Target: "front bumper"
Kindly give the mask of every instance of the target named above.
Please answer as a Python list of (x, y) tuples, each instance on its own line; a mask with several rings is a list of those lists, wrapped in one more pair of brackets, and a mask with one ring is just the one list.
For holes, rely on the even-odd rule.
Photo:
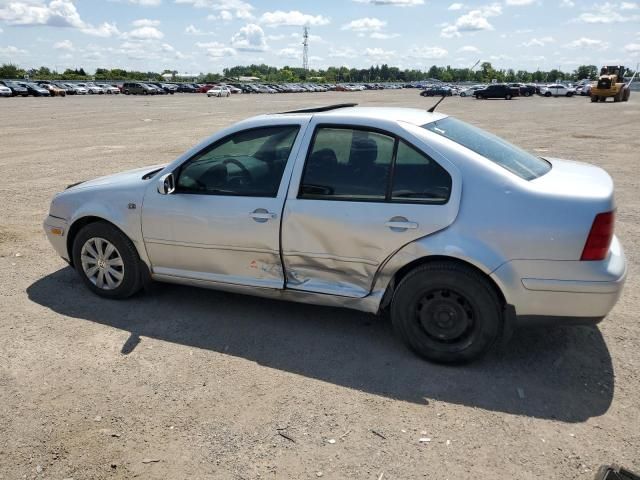
[(44, 221), (43, 226), (48, 239), (56, 251), (62, 258), (68, 262), (71, 262), (67, 248), (68, 222), (63, 219), (49, 215)]
[(600, 261), (513, 260), (504, 264), (494, 271), (491, 275), (503, 292), (507, 303), (515, 307), (518, 324), (549, 323), (557, 324), (596, 323), (606, 316), (614, 306), (622, 293), (627, 271), (626, 259), (618, 239), (614, 236), (607, 259)]

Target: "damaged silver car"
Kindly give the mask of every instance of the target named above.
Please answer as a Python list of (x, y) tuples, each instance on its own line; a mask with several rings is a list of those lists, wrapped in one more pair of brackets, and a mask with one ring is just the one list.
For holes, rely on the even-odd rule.
[(449, 116), (417, 109), (389, 108), (362, 108), (349, 104), (257, 116), (220, 131), (168, 165), (140, 169), (76, 184), (55, 196), (43, 228), (57, 252), (75, 268), (89, 289), (102, 297), (121, 299), (133, 295), (151, 279), (316, 304), (346, 307), (373, 313), (388, 311), (397, 334), (418, 354), (437, 362), (466, 362), (482, 354), (519, 324), (596, 324), (613, 308), (621, 292), (626, 273), (626, 260), (614, 232), (614, 192), (611, 177), (600, 168), (572, 161), (536, 157), (488, 133)]

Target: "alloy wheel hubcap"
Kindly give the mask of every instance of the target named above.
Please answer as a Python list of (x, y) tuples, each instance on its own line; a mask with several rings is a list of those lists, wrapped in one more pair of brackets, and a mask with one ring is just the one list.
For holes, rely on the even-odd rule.
[(104, 290), (112, 290), (118, 288), (121, 284), (124, 278), (124, 263), (120, 254), (116, 247), (106, 239), (97, 237), (93, 237), (86, 241), (81, 250), (81, 262), (83, 271), (89, 280), (97, 287)]

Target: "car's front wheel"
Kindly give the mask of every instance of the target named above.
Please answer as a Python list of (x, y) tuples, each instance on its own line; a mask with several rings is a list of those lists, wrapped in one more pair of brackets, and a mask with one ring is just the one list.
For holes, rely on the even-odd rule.
[(419, 267), (407, 274), (399, 284), (394, 294), (391, 306), (391, 316), (394, 329), (406, 344), (419, 355), (429, 360), (442, 363), (457, 363), (470, 361), (487, 352), (502, 332), (503, 312), (498, 295), (492, 285), (478, 272), (467, 266), (449, 262), (434, 262)]
[(543, 95), (546, 97), (550, 97), (552, 96), (551, 92), (547, 92)]
[(133, 244), (120, 230), (105, 222), (95, 222), (84, 226), (75, 237), (73, 244), (73, 258), (74, 266), (89, 289), (100, 296), (113, 299), (122, 299), (131, 296), (141, 288), (140, 260)]

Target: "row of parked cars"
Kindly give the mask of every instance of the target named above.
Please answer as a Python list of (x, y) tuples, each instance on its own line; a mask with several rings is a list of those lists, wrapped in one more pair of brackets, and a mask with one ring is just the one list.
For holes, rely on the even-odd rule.
[(562, 96), (571, 97), (575, 95), (589, 95), (590, 85), (589, 81), (582, 81), (579, 85), (575, 86), (556, 83), (542, 85), (538, 84), (505, 83), (480, 84), (464, 87), (452, 85), (437, 84), (428, 86), (420, 92), (420, 96), (443, 96), (458, 95), (461, 97), (473, 97), (477, 99), (502, 98), (509, 100), (517, 96), (529, 97), (536, 94), (547, 97), (555, 97)]

